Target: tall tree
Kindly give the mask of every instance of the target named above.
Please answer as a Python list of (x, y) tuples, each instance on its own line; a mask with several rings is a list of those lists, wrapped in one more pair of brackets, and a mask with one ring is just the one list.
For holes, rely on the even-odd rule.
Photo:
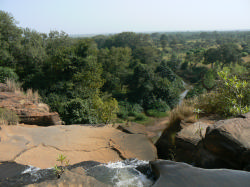
[(1, 10), (0, 11), (0, 60), (0, 65), (5, 66), (9, 66), (14, 67), (17, 60), (16, 58), (20, 55), (21, 51), (21, 42), (20, 44), (22, 31), (18, 26), (17, 28), (16, 22), (12, 15), (8, 13)]

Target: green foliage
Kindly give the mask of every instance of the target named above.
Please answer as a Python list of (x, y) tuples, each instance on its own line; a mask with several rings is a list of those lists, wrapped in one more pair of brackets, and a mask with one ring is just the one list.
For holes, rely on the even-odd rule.
[(12, 15), (8, 13), (1, 10), (0, 11), (0, 60), (0, 65), (14, 67), (14, 65), (17, 61), (17, 57), (20, 55), (22, 48), (20, 41), (21, 37), (22, 31), (19, 27), (16, 26), (16, 22)]
[(150, 109), (146, 111), (146, 113), (149, 117), (150, 116), (158, 118), (165, 117), (169, 115), (169, 113), (167, 112), (159, 112), (158, 110), (152, 109)]
[(0, 108), (0, 124), (3, 125), (16, 125), (18, 124), (20, 120), (16, 113), (15, 112), (5, 108)]
[(219, 77), (222, 82), (221, 86), (219, 91), (221, 95), (221, 99), (225, 102), (225, 113), (227, 114), (236, 115), (240, 115), (249, 111), (249, 109), (247, 105), (244, 100), (245, 99), (245, 95), (247, 95), (247, 84), (249, 84), (245, 81), (242, 81), (237, 78), (237, 76), (232, 76), (230, 77), (227, 72), (221, 71), (219, 72), (218, 73)]
[(143, 113), (136, 113), (135, 116), (135, 121), (145, 121), (149, 118)]
[(109, 98), (105, 100), (103, 100), (99, 97), (95, 97), (94, 100), (94, 108), (96, 108), (99, 119), (104, 123), (107, 124), (114, 120), (116, 117), (116, 115), (119, 110), (118, 103), (116, 99), (114, 98)]
[[(200, 63), (212, 64), (214, 70), (226, 68), (233, 74), (248, 74), (248, 65), (241, 62), (241, 57), (249, 53), (249, 42), (247, 38), (249, 31), (235, 32), (217, 32), (157, 33), (149, 34), (126, 32), (106, 36), (102, 35), (91, 38), (71, 38), (64, 32), (52, 31), (48, 34), (42, 34), (30, 29), (22, 29), (17, 26), (13, 17), (8, 13), (0, 10), (0, 81), (4, 82), (6, 77), (22, 82), (25, 90), (29, 89), (38, 90), (46, 103), (50, 105), (51, 109), (58, 112), (62, 118), (67, 124), (78, 123), (107, 123), (115, 119), (115, 114), (124, 119), (133, 118), (144, 111), (165, 111), (175, 107), (179, 102), (179, 95), (184, 88), (180, 75), (192, 83), (203, 83), (209, 90), (214, 84), (214, 74), (208, 72), (208, 67)], [(197, 86), (190, 93), (196, 95), (204, 90)], [(249, 96), (245, 95), (244, 102), (249, 101)], [(112, 94), (113, 97), (106, 98), (103, 96)], [(117, 101), (119, 101), (119, 111), (118, 113)], [(9, 67), (14, 69), (5, 69)], [(184, 63), (180, 65), (185, 59)]]
[(242, 51), (241, 56), (244, 57), (248, 56), (248, 53), (247, 52), (243, 52)]
[(136, 103), (130, 103), (126, 101), (122, 101), (120, 102), (119, 103), (119, 109), (120, 109), (118, 113), (117, 114), (118, 117), (122, 119), (127, 120), (128, 118), (128, 116), (136, 116), (136, 114), (143, 112), (143, 107), (140, 105)]
[(13, 71), (15, 70), (7, 67), (1, 67), (0, 65), (0, 81), (1, 83), (5, 83), (7, 80), (7, 79), (15, 81), (19, 80), (18, 79), (18, 75)]
[(200, 95), (206, 91), (206, 89), (201, 85), (203, 84), (195, 84), (191, 90), (189, 90), (185, 98), (187, 99), (199, 96)]
[(203, 87), (204, 87), (208, 90), (210, 90), (215, 86), (216, 82), (216, 73), (215, 71), (211, 69), (212, 70), (208, 70), (205, 74), (202, 81), (203, 85)]
[(156, 99), (155, 97), (153, 97), (148, 104), (148, 110), (152, 109), (157, 111), (160, 112), (165, 112), (170, 110), (171, 109), (168, 105), (167, 102), (159, 98), (160, 99)]
[(97, 112), (94, 108), (93, 105), (92, 100), (88, 99), (83, 99), (77, 98), (71, 100), (65, 104), (65, 112), (62, 117), (63, 117), (63, 121), (67, 122), (65, 123), (68, 124), (97, 124), (99, 121)]

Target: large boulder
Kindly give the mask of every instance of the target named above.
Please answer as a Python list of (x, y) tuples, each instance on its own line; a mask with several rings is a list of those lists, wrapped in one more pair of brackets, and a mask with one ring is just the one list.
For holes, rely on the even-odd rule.
[(34, 125), (48, 126), (51, 125), (60, 125), (63, 123), (62, 122), (57, 112), (50, 112), (49, 109), (48, 105), (34, 101), (32, 98), (30, 98), (22, 92), (0, 92), (0, 108), (5, 108), (15, 112), (19, 117), (21, 123), (29, 124)]
[(187, 164), (164, 160), (159, 160), (151, 162), (150, 163), (153, 172), (156, 176), (157, 179), (153, 186), (154, 187), (179, 187), (184, 186), (201, 187), (199, 186), (206, 187), (219, 187), (223, 186), (232, 187), (245, 187), (249, 186), (250, 174), (249, 172), (233, 170), (223, 169), (207, 169), (197, 168)]
[(56, 164), (58, 164), (56, 160), (59, 154), (63, 154), (70, 160), (70, 164), (73, 164), (84, 161), (92, 160), (104, 163), (117, 161), (130, 158), (135, 158), (143, 160), (155, 160), (157, 157), (156, 149), (146, 136), (141, 134), (129, 134), (108, 126), (95, 128), (93, 127), (77, 125), (63, 126), (62, 125), (56, 126), (42, 127), (30, 125), (19, 125), (15, 126), (2, 126), (0, 133), (0, 162), (13, 161), (22, 164), (35, 166), (41, 168), (47, 168), (52, 167)]
[(250, 113), (246, 113), (248, 114), (243, 115), (243, 118), (236, 118), (225, 120), (220, 121), (211, 126), (208, 127), (206, 133), (204, 141), (206, 149), (210, 152), (218, 157), (223, 163), (227, 168), (240, 169), (250, 170)]
[(175, 139), (175, 147), (176, 145), (175, 154), (175, 160), (177, 161), (181, 161), (189, 163), (194, 163), (197, 159), (198, 154), (197, 154), (199, 149), (203, 146), (203, 141), (205, 137), (206, 129), (207, 128), (209, 124), (204, 123), (200, 122), (197, 122), (184, 128), (179, 132), (176, 134)]

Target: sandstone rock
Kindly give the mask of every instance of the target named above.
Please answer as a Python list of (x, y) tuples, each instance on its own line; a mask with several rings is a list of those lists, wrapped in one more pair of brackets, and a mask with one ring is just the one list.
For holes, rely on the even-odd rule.
[(244, 115), (246, 118), (236, 118), (225, 120), (220, 121), (209, 127), (207, 129), (206, 135), (204, 140), (206, 149), (218, 157), (224, 162), (225, 162), (228, 168), (238, 169), (242, 169), (247, 168), (250, 164), (250, 113)]
[(175, 154), (175, 160), (178, 161), (182, 161), (184, 162), (191, 163), (195, 162), (197, 156), (198, 148), (199, 150), (199, 145), (204, 138), (205, 136), (206, 129), (208, 126), (209, 125), (201, 122), (197, 122), (184, 128), (181, 131), (176, 134), (175, 139), (176, 150)]
[(146, 127), (144, 125), (132, 122), (128, 122), (130, 123), (118, 125), (117, 129), (118, 129), (124, 132), (132, 134), (140, 134), (147, 135)]
[(245, 187), (249, 186), (250, 173), (249, 172), (233, 170), (223, 169), (207, 169), (197, 168), (187, 164), (164, 160), (159, 160), (150, 162), (150, 164), (154, 174), (156, 175), (157, 179), (153, 186), (154, 187), (177, 187), (184, 186), (201, 187), (199, 186), (206, 187), (219, 187), (223, 186), (232, 187)]
[(137, 134), (128, 134), (111, 127), (86, 127), (78, 125), (41, 127), (29, 125), (19, 125), (15, 126), (2, 126), (0, 133), (0, 162), (10, 161), (14, 161), (21, 164), (35, 166), (41, 168), (47, 168), (52, 167), (57, 164), (56, 159), (59, 154), (63, 154), (70, 160), (70, 164), (73, 164), (84, 161), (92, 160), (104, 163), (117, 161), (129, 158), (135, 158), (143, 160), (155, 160), (157, 157), (156, 149), (153, 144), (149, 141), (145, 135)]
[(22, 123), (34, 125), (40, 125), (45, 126), (54, 125), (58, 125), (62, 124), (62, 122), (57, 112), (49, 112), (49, 107), (45, 104), (41, 103), (37, 103), (28, 98), (27, 96), (20, 92), (14, 93), (16, 92), (0, 92), (0, 108), (6, 108), (15, 112), (19, 117), (21, 121), (20, 122)]

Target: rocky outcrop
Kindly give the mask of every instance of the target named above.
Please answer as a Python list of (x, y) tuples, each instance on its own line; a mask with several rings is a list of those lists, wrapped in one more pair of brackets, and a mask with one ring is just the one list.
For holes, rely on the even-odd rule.
[(243, 118), (236, 118), (225, 120), (220, 121), (213, 125), (208, 127), (207, 130), (204, 142), (205, 144), (205, 148), (210, 152), (215, 155), (221, 160), (230, 168), (239, 169), (245, 169), (250, 171), (250, 113), (246, 113)]
[[(175, 139), (175, 149), (174, 155), (176, 161), (183, 161), (189, 163), (195, 164), (198, 166), (206, 168), (226, 168), (244, 170), (250, 171), (250, 113), (247, 113), (240, 118), (236, 118), (224, 120), (219, 121), (214, 124), (208, 124), (199, 122), (185, 127), (176, 134)], [(167, 137), (165, 133), (158, 141), (156, 145), (158, 152), (158, 157), (164, 159), (169, 158), (170, 147), (169, 142), (169, 137)]]
[(153, 186), (154, 187), (169, 187), (167, 186), (173, 187), (188, 186), (201, 187), (199, 186), (206, 187), (219, 187), (223, 186), (232, 187), (239, 187), (237, 186), (245, 187), (249, 186), (250, 173), (249, 172), (233, 170), (223, 169), (207, 169), (197, 168), (187, 164), (164, 160), (160, 160), (156, 161), (150, 162), (151, 167), (153, 172), (156, 176), (157, 179)]
[(137, 134), (128, 134), (111, 127), (97, 127), (99, 128), (78, 125), (41, 127), (29, 125), (18, 125), (16, 126), (2, 126), (0, 133), (0, 162), (13, 161), (22, 164), (35, 166), (41, 168), (47, 168), (52, 167), (57, 163), (56, 159), (59, 154), (63, 154), (70, 160), (70, 164), (74, 164), (79, 162), (91, 160), (98, 161), (103, 163), (112, 162), (129, 158), (135, 158), (143, 160), (155, 160), (157, 157), (156, 149), (153, 144), (149, 141), (145, 135)]
[(19, 116), (21, 124), (22, 123), (34, 125), (50, 126), (51, 125), (58, 125), (62, 124), (62, 122), (57, 112), (50, 112), (49, 109), (48, 105), (47, 105), (43, 103), (37, 103), (33, 101), (32, 100), (32, 99), (27, 97), (23, 92), (0, 92), (0, 108), (6, 108), (14, 112)]
[(202, 141), (203, 141), (205, 137), (206, 129), (208, 126), (208, 124), (199, 122), (197, 122), (192, 125), (186, 127), (176, 134), (175, 139), (175, 143), (176, 147), (175, 152), (175, 160), (178, 161), (183, 161), (188, 163), (192, 163), (196, 161), (198, 155), (198, 151), (202, 145)]

